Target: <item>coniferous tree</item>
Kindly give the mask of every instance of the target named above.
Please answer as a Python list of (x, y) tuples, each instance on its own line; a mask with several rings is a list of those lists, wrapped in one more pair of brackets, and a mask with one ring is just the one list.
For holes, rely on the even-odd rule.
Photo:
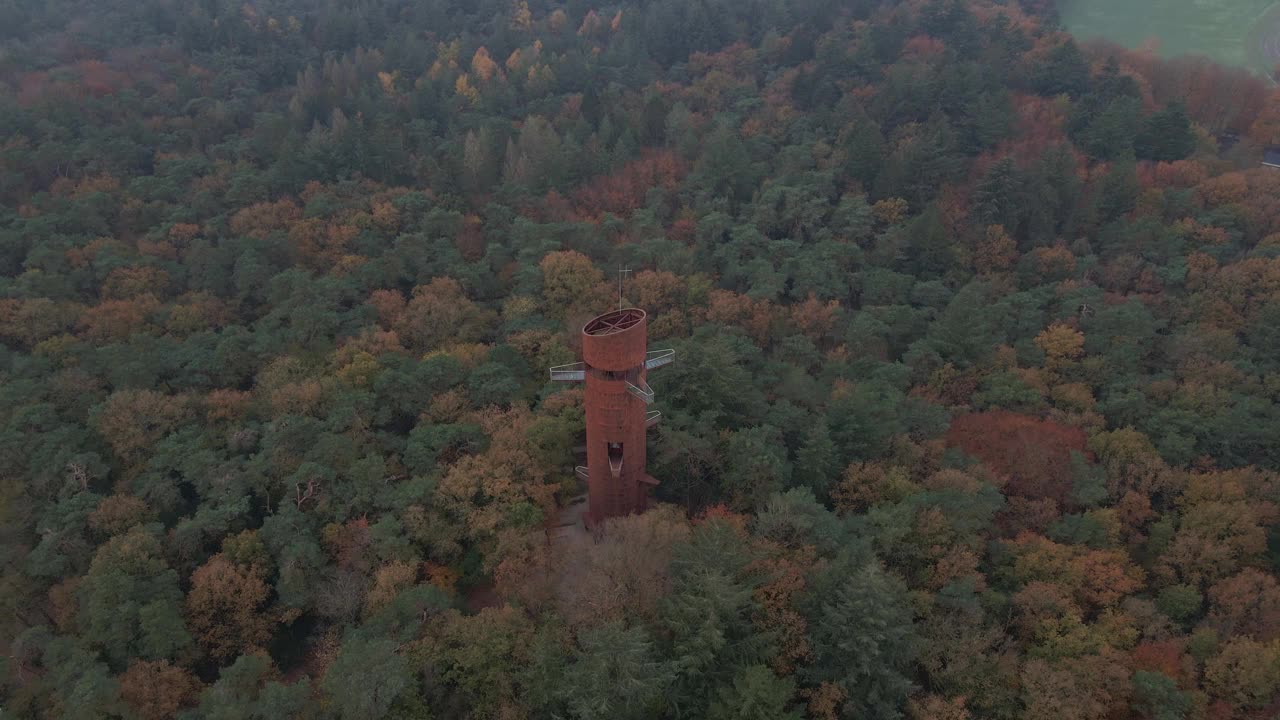
[(1088, 62), (1074, 41), (1068, 40), (1050, 50), (1044, 60), (1036, 65), (1031, 80), (1033, 88), (1040, 94), (1052, 96), (1065, 93), (1074, 97), (1078, 97), (1088, 91), (1090, 84), (1090, 75)]
[(621, 623), (613, 622), (585, 632), (579, 638), (580, 647), (570, 671), (574, 679), (566, 688), (565, 702), (572, 716), (586, 720), (605, 720), (609, 718), (635, 719), (648, 718), (660, 713), (667, 700), (666, 692), (675, 675), (671, 662), (658, 657), (653, 643), (641, 627), (625, 628)]
[(974, 210), (980, 222), (986, 225), (1000, 225), (1012, 234), (1017, 234), (1020, 223), (1019, 219), (1025, 211), (1026, 201), (1025, 191), (1026, 183), (1011, 157), (1005, 157), (991, 167), (975, 189), (973, 201)]
[(810, 683), (833, 682), (845, 691), (844, 716), (890, 719), (901, 718), (907, 695), (912, 689), (911, 677), (917, 642), (910, 609), (901, 582), (887, 575), (872, 563), (853, 569), (837, 563), (811, 599), (815, 610), (810, 631), (813, 653), (812, 661), (801, 673)]
[(840, 468), (837, 462), (836, 447), (825, 419), (820, 418), (815, 420), (797, 453), (793, 478), (793, 485), (808, 487), (817, 497), (825, 497), (830, 488), (836, 481)]
[(1169, 162), (1186, 158), (1195, 150), (1196, 136), (1184, 107), (1179, 103), (1171, 103), (1163, 109), (1154, 113), (1145, 119), (1142, 127), (1135, 141), (1135, 152), (1139, 158), (1158, 161)]
[(672, 587), (660, 610), (660, 622), (670, 636), (669, 654), (674, 675), (669, 701), (673, 712), (680, 717), (700, 717), (705, 715), (716, 689), (729, 683), (739, 669), (768, 659), (771, 638), (760, 634), (752, 621), (759, 608), (753, 594), (757, 581), (746, 566), (751, 557), (739, 547), (739, 538), (724, 523), (712, 523), (697, 529), (687, 544), (677, 547), (672, 563)]
[(800, 720), (802, 713), (792, 707), (795, 690), (794, 682), (778, 677), (766, 666), (754, 665), (742, 668), (734, 677), (731, 685), (721, 687), (705, 716), (710, 720)]

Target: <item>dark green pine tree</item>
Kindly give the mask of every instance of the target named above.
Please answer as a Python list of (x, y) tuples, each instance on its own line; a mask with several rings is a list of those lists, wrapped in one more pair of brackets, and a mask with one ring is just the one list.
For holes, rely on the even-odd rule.
[(924, 279), (940, 278), (954, 263), (954, 242), (949, 236), (942, 220), (942, 216), (936, 204), (930, 204), (926, 210), (909, 224), (907, 230), (908, 255), (904, 270)]
[(725, 468), (722, 478), (722, 486), (733, 507), (744, 510), (761, 505), (770, 494), (784, 489), (788, 482), (791, 470), (786, 457), (786, 449), (778, 430), (767, 425), (741, 429), (730, 434), (724, 448)]
[(1056, 96), (1064, 93), (1076, 98), (1089, 90), (1090, 83), (1090, 75), (1088, 62), (1074, 41), (1068, 40), (1049, 52), (1042, 62), (1036, 65), (1031, 78), (1032, 87), (1037, 93), (1047, 96)]
[(1011, 157), (1005, 157), (992, 166), (985, 174), (975, 190), (973, 204), (977, 219), (984, 225), (1000, 224), (1012, 235), (1017, 233), (1026, 199), (1025, 192), (1025, 180)]
[(1135, 152), (1140, 159), (1144, 159), (1167, 162), (1184, 159), (1194, 152), (1196, 145), (1196, 135), (1185, 109), (1181, 103), (1175, 102), (1146, 118), (1135, 141)]
[(1078, 205), (1081, 183), (1077, 173), (1076, 161), (1068, 143), (1060, 143), (1046, 150), (1032, 169), (1028, 184), (1028, 208), (1026, 218), (1026, 243), (1020, 243), (1019, 248), (1025, 251), (1035, 246), (1049, 243), (1060, 234), (1068, 234)]
[(768, 661), (772, 653), (772, 639), (758, 630), (752, 620), (758, 609), (753, 593), (757, 582), (747, 571), (751, 556), (743, 547), (739, 536), (725, 523), (711, 523), (698, 528), (689, 542), (677, 548), (671, 567), (672, 589), (661, 605), (659, 621), (670, 637), (666, 650), (675, 674), (667, 700), (675, 718), (706, 718), (709, 703), (715, 696), (717, 689), (731, 684), (738, 669)]
[(1101, 182), (1096, 198), (1099, 217), (1105, 221), (1113, 221), (1132, 211), (1136, 205), (1140, 190), (1134, 162), (1130, 159), (1115, 164)]
[(898, 720), (912, 686), (910, 678), (917, 651), (917, 638), (905, 586), (872, 563), (857, 566), (847, 562), (835, 562), (814, 589), (809, 634), (813, 651), (812, 663), (800, 673), (807, 683), (834, 682), (847, 692), (843, 717), (873, 720)]
[(793, 484), (811, 489), (816, 497), (825, 498), (831, 486), (838, 480), (839, 466), (836, 447), (831, 437), (830, 430), (824, 418), (817, 418), (797, 453), (793, 474)]
[(794, 681), (777, 677), (769, 668), (761, 665), (752, 665), (740, 669), (733, 679), (732, 684), (721, 687), (706, 716), (710, 720), (800, 720), (803, 714), (792, 706), (795, 690)]
[(736, 130), (725, 124), (720, 124), (706, 138), (704, 150), (697, 169), (704, 186), (714, 195), (728, 197), (732, 199), (746, 199), (755, 183), (749, 153)]
[(1248, 346), (1252, 349), (1254, 362), (1264, 368), (1275, 368), (1280, 365), (1280, 302), (1273, 301), (1264, 305), (1254, 313), (1254, 317), (1244, 330), (1244, 336)]
[(1133, 97), (1120, 97), (1111, 101), (1093, 115), (1086, 126), (1073, 137), (1081, 147), (1093, 158), (1103, 160), (1116, 160), (1133, 152), (1133, 144), (1140, 125), (1141, 101)]
[(1079, 98), (1068, 120), (1069, 134), (1079, 147), (1095, 159), (1115, 160), (1132, 152), (1134, 139), (1141, 126), (1141, 90), (1132, 77), (1121, 73), (1117, 62), (1112, 58), (1105, 65), (1093, 82), (1093, 90)]
[(572, 681), (566, 686), (565, 701), (572, 717), (584, 720), (639, 720), (660, 716), (672, 677), (671, 665), (658, 657), (652, 642), (642, 627), (625, 628), (621, 623), (611, 623), (583, 632), (579, 640), (580, 649), (576, 661), (569, 671)]
[(995, 303), (994, 290), (990, 285), (980, 281), (972, 281), (959, 290), (930, 326), (923, 344), (938, 354), (943, 361), (953, 363), (960, 367), (969, 367), (982, 362), (989, 356), (991, 349), (1002, 342), (1006, 336), (1006, 323), (1010, 320), (1007, 306)]
[(842, 132), (841, 145), (844, 156), (844, 175), (859, 182), (865, 187), (870, 187), (879, 172), (886, 153), (886, 142), (881, 127), (861, 110), (856, 119)]

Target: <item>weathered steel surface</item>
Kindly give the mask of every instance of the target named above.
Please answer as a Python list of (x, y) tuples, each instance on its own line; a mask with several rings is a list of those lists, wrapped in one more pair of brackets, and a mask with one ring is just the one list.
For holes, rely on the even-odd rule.
[(643, 511), (647, 503), (646, 464), (646, 402), (631, 389), (638, 386), (648, 387), (644, 382), (647, 345), (647, 319), (643, 310), (624, 309), (605, 314), (587, 323), (583, 330), (583, 355), (586, 366), (584, 399), (586, 419), (589, 510), (587, 520), (594, 525), (606, 519)]
[(630, 308), (604, 314), (587, 323), (583, 331), (583, 359), (590, 368), (597, 370), (622, 372), (643, 365), (646, 358), (647, 317), (643, 310)]
[(657, 422), (660, 414), (646, 408), (654, 399), (654, 393), (645, 380), (648, 370), (666, 365), (674, 359), (674, 352), (669, 350), (647, 352), (647, 316), (643, 310), (627, 308), (606, 313), (588, 322), (583, 329), (582, 346), (583, 362), (551, 368), (551, 380), (584, 383), (587, 465), (575, 468), (576, 474), (588, 483), (586, 523), (593, 527), (606, 519), (644, 511), (648, 501), (648, 492), (658, 482), (647, 473), (646, 430)]

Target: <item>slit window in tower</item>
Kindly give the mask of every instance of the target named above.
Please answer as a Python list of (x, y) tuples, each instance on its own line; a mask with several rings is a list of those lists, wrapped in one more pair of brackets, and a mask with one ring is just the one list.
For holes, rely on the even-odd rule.
[(607, 447), (608, 451), (608, 459), (611, 472), (615, 477), (620, 475), (623, 461), (623, 444), (619, 442), (610, 442)]

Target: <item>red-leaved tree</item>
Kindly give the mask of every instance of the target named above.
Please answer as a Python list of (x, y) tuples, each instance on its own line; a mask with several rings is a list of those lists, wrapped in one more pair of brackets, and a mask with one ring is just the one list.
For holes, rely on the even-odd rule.
[(1085, 434), (1082, 430), (1050, 421), (1006, 411), (992, 411), (961, 416), (954, 420), (947, 434), (948, 443), (977, 458), (993, 470), (1008, 477), (1007, 494), (1030, 498), (1048, 498), (1064, 505), (1071, 491), (1070, 454), (1074, 450), (1088, 457)]

